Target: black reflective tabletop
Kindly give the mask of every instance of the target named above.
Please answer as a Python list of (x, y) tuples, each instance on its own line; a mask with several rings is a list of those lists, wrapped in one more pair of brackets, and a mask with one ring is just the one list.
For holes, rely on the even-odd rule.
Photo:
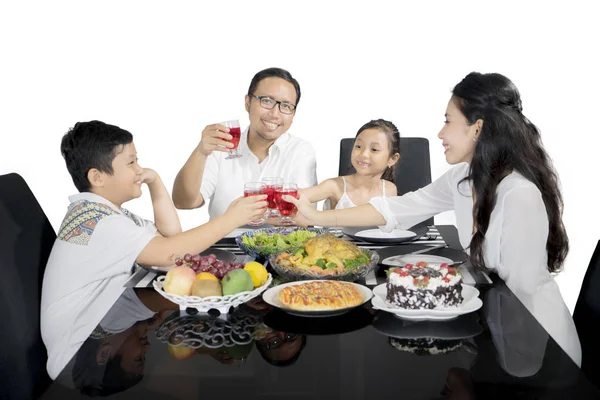
[[(501, 281), (480, 288), (484, 306), (476, 312), (443, 322), (409, 322), (365, 305), (342, 316), (326, 318), (306, 318), (289, 315), (256, 299), (226, 315), (214, 317), (203, 314), (190, 315), (172, 308), (152, 289), (128, 290), (151, 307), (162, 309), (150, 319), (134, 321), (131, 327), (114, 334), (107, 333), (106, 328), (98, 327), (42, 398), (47, 399), (63, 399), (103, 395), (115, 398), (178, 399), (215, 398), (382, 399), (391, 398), (414, 399), (518, 399), (558, 398), (585, 399), (598, 398), (598, 392), (582, 375), (578, 367), (537, 322)], [(508, 310), (515, 317), (516, 326), (499, 325), (501, 314)]]
[[(573, 320), (555, 311), (552, 305), (534, 298), (518, 297), (496, 276), (492, 284), (476, 284), (483, 304), (477, 311), (444, 321), (407, 321), (385, 312), (373, 309), (370, 302), (343, 315), (314, 318), (294, 316), (268, 305), (259, 297), (223, 315), (189, 314), (164, 298), (152, 288), (127, 288), (54, 382), (43, 395), (41, 399), (65, 399), (98, 396), (115, 398), (172, 399), (461, 399), (599, 399), (600, 393), (584, 376), (574, 360), (581, 357), (578, 336), (572, 334)], [(533, 309), (544, 318), (535, 318), (524, 304)], [(552, 336), (543, 326), (560, 336)]]

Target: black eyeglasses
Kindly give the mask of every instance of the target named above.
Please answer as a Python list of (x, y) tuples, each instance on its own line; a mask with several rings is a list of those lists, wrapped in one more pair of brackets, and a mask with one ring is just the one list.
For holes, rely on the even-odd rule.
[(276, 349), (282, 345), (284, 343), (293, 342), (301, 335), (295, 334), (286, 333), (283, 339), (278, 336), (275, 336), (267, 340), (268, 341), (264, 344), (259, 342), (258, 345), (268, 350), (272, 350)]
[(253, 97), (259, 99), (261, 107), (271, 110), (277, 105), (279, 105), (279, 109), (281, 113), (289, 115), (294, 113), (296, 106), (290, 103), (278, 101), (268, 96), (261, 96), (253, 95)]

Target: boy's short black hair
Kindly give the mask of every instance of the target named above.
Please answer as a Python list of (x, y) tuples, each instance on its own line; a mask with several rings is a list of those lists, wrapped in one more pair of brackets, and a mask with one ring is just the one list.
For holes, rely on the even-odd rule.
[(113, 174), (112, 161), (118, 153), (121, 146), (129, 144), (134, 140), (131, 133), (116, 126), (107, 124), (103, 122), (94, 120), (87, 122), (77, 122), (61, 139), (61, 153), (65, 160), (67, 168), (77, 189), (81, 192), (89, 191), (91, 186), (87, 176), (90, 169), (95, 168), (102, 172)]

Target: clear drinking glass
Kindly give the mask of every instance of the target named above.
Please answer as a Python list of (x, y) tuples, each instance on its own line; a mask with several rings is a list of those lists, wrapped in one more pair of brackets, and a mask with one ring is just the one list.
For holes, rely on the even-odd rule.
[(283, 186), (284, 181), (282, 177), (265, 177), (262, 181), (265, 185), (265, 191), (268, 197), (267, 199), (268, 203), (268, 210), (266, 218), (277, 218), (281, 216), (275, 202), (275, 194), (277, 190), (281, 190)]
[(238, 120), (231, 120), (220, 123), (230, 129), (229, 133), (232, 137), (231, 142), (234, 146), (229, 149), (229, 155), (224, 159), (233, 159), (243, 157), (239, 152), (238, 147), (241, 135), (240, 125)]
[(292, 217), (297, 213), (297, 207), (292, 203), (283, 200), (282, 195), (288, 195), (299, 199), (298, 189), (296, 183), (284, 183), (281, 189), (275, 192), (275, 201), (278, 209), (282, 217), (280, 221), (280, 225), (293, 225)]
[[(265, 185), (261, 182), (249, 182), (244, 185), (244, 197), (254, 196), (266, 194), (265, 189)], [(263, 217), (256, 220), (249, 222), (249, 225), (255, 226), (259, 226), (265, 223), (265, 218)]]

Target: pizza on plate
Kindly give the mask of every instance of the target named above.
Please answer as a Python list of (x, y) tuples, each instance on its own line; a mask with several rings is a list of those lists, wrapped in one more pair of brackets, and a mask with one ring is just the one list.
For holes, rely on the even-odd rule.
[(290, 309), (308, 311), (322, 311), (343, 309), (357, 306), (363, 303), (364, 299), (363, 295), (358, 287), (352, 283), (337, 281), (313, 281), (285, 287), (280, 290), (278, 294), (278, 300)]

